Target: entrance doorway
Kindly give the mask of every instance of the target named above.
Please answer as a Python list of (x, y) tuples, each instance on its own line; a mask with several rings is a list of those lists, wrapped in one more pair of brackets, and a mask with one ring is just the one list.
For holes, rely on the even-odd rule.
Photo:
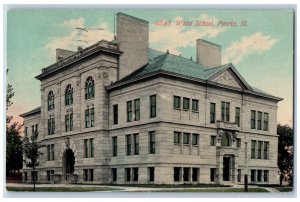
[(231, 158), (229, 157), (223, 157), (223, 181), (229, 181), (230, 179), (230, 162)]
[(64, 170), (65, 180), (68, 180), (69, 175), (74, 173), (75, 157), (73, 151), (71, 149), (67, 149), (64, 154), (63, 161), (63, 166)]

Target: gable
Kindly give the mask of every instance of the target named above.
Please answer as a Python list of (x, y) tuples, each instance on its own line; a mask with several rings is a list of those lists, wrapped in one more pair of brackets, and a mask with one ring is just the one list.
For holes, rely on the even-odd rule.
[(240, 82), (236, 76), (234, 76), (234, 75), (228, 68), (227, 70), (223, 72), (219, 75), (212, 79), (213, 82), (219, 83), (223, 85), (231, 86), (237, 88), (243, 88), (242, 84)]

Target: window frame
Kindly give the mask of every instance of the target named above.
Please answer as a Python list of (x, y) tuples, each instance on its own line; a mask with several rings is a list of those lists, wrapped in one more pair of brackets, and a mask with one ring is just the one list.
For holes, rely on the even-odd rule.
[(112, 139), (112, 149), (113, 151), (112, 152), (113, 156), (118, 156), (118, 147), (117, 143), (118, 145), (118, 140), (117, 136), (113, 136)]
[(157, 102), (156, 98), (156, 94), (152, 95), (150, 97), (150, 118), (155, 118), (156, 116), (156, 107), (157, 109), (156, 102)]
[(73, 105), (73, 88), (71, 84), (69, 84), (66, 86), (65, 93), (65, 106)]
[(179, 96), (175, 96), (174, 94), (173, 99), (173, 108), (176, 109), (181, 109), (181, 97)]
[[(184, 97), (183, 97), (183, 104), (182, 108), (185, 112), (186, 111), (190, 110), (190, 98)], [(187, 102), (187, 106), (186, 104)]]
[(216, 103), (210, 102), (210, 122), (211, 124), (216, 123)]
[(132, 101), (130, 100), (131, 101), (127, 101), (126, 107), (127, 109), (126, 108), (127, 112), (127, 122), (132, 122)]
[(156, 135), (155, 131), (150, 131), (149, 134), (149, 154), (154, 154), (156, 153), (155, 149), (156, 151), (155, 145), (156, 147)]
[(95, 95), (95, 82), (92, 76), (90, 76), (86, 79), (85, 86), (85, 100), (89, 100), (94, 99)]
[(251, 110), (251, 123), (250, 121), (251, 124), (250, 125), (251, 129), (256, 129), (256, 111), (255, 110)]
[(116, 124), (114, 125), (118, 124), (118, 104), (114, 104), (116, 105), (113, 105), (113, 124)]
[(236, 108), (235, 113), (235, 122), (238, 126), (239, 128), (240, 126), (240, 107), (236, 107), (235, 110)]
[(134, 116), (135, 114), (134, 119), (135, 121), (139, 121), (140, 119), (140, 99), (135, 99), (134, 102)]

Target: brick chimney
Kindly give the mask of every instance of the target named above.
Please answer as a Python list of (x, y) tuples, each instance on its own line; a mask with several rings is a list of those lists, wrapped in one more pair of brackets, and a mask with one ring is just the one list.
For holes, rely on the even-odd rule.
[(117, 15), (117, 41), (119, 45), (119, 49), (124, 53), (120, 56), (119, 65), (119, 74), (118, 79), (121, 79), (148, 63), (148, 58), (149, 36), (149, 22), (135, 17), (124, 14), (119, 12), (115, 15)]
[(213, 67), (220, 66), (221, 64), (221, 46), (205, 40), (201, 39), (197, 39), (197, 44), (196, 48), (197, 54), (196, 52), (197, 58), (197, 63), (198, 63), (207, 67)]

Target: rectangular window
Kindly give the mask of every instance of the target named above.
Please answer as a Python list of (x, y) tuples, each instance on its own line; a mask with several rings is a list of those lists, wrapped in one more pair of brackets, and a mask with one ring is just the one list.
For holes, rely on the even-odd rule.
[(210, 103), (210, 123), (215, 123), (215, 112), (216, 104), (214, 103)]
[(193, 99), (192, 100), (192, 111), (197, 112), (199, 111), (199, 100)]
[(181, 97), (177, 96), (174, 96), (173, 105), (174, 108), (177, 109), (181, 109)]
[(268, 159), (269, 147), (269, 142), (264, 142), (264, 159)]
[(51, 159), (51, 150), (50, 145), (47, 145), (47, 160), (50, 161)]
[(237, 175), (238, 182), (241, 182), (241, 169), (238, 169), (238, 177)]
[(216, 168), (210, 168), (210, 181), (214, 182), (215, 180), (216, 172)]
[(28, 127), (25, 127), (25, 135), (28, 135)]
[(94, 170), (93, 169), (89, 169), (89, 181), (93, 181), (94, 177)]
[(255, 140), (251, 140), (251, 158), (254, 159), (256, 158), (256, 154), (255, 156), (256, 150), (256, 141)]
[(236, 109), (235, 113), (236, 111), (235, 116), (235, 122), (238, 126), (239, 128), (240, 126), (240, 108), (238, 107), (236, 107)]
[(179, 132), (174, 132), (174, 144), (180, 144), (181, 140), (180, 142), (181, 137), (181, 133)]
[(70, 116), (69, 120), (70, 118), (70, 129), (69, 127), (70, 131), (73, 131), (73, 113), (71, 113)]
[(190, 134), (188, 133), (183, 133), (183, 144), (190, 144)]
[(139, 121), (140, 119), (140, 99), (135, 99), (134, 102), (134, 109), (135, 117), (135, 121)]
[(264, 131), (268, 131), (268, 126), (269, 122), (268, 119), (269, 115), (268, 117), (269, 114), (268, 113), (264, 113), (264, 129), (263, 127)]
[(192, 168), (192, 180), (193, 182), (197, 182), (198, 180), (199, 172), (199, 168)]
[(38, 133), (38, 124), (36, 124), (35, 127), (35, 133)]
[(190, 181), (190, 168), (185, 168), (187, 167), (183, 168), (183, 180), (186, 181)]
[(125, 168), (125, 177), (127, 182), (130, 182), (131, 180), (131, 168)]
[(32, 136), (34, 134), (35, 130), (34, 129), (34, 125), (32, 125)]
[(222, 101), (221, 106), (221, 120), (227, 122), (229, 122), (230, 118), (230, 104), (231, 103), (227, 102)]
[(93, 138), (89, 139), (90, 153), (90, 157), (93, 158), (94, 156), (94, 147)]
[(211, 136), (210, 139), (210, 146), (216, 146), (216, 136)]
[(241, 147), (241, 139), (239, 138), (237, 138), (237, 146), (236, 144), (237, 148), (239, 148)]
[(133, 181), (136, 182), (138, 181), (138, 168), (132, 168), (133, 176)]
[(183, 97), (183, 110), (189, 110), (190, 106), (190, 99), (185, 97)]
[(94, 108), (91, 108), (90, 111), (91, 123), (91, 127), (94, 127)]
[(111, 176), (112, 182), (116, 182), (117, 180), (117, 168), (112, 168), (111, 171)]
[(139, 134), (135, 134), (133, 135), (134, 139), (134, 155), (138, 155), (139, 153)]
[(89, 109), (86, 109), (85, 112), (85, 127), (88, 128), (89, 128), (90, 123), (89, 116)]
[(89, 154), (88, 149), (88, 139), (85, 139), (84, 142), (84, 148), (85, 156), (84, 154), (85, 158), (88, 158), (88, 152)]
[(155, 141), (156, 143), (155, 138), (155, 131), (151, 131), (153, 132), (149, 132), (149, 150), (150, 154), (155, 154)]
[(48, 135), (51, 135), (55, 133), (55, 119), (53, 118), (49, 118), (48, 121)]
[(251, 111), (251, 129), (255, 129), (256, 115), (256, 111), (252, 110)]
[(131, 155), (131, 135), (126, 135), (126, 155)]
[(127, 122), (131, 122), (132, 120), (132, 101), (127, 101)]
[(262, 112), (259, 112), (258, 110), (257, 115), (257, 130), (261, 130), (262, 128)]
[(175, 182), (179, 182), (180, 180), (181, 168), (179, 167), (174, 167), (174, 180)]
[(258, 151), (257, 158), (260, 159), (262, 158), (262, 150), (263, 142), (262, 141), (258, 141)]
[(69, 118), (69, 114), (65, 115), (65, 131), (68, 132), (69, 130), (70, 122)]
[(155, 176), (155, 168), (153, 167), (148, 167), (148, 176), (149, 182), (154, 182)]
[(264, 174), (263, 179), (264, 177), (264, 182), (268, 182), (269, 180), (268, 181), (269, 177), (269, 171), (268, 170), (264, 170)]
[(116, 150), (118, 150), (117, 147), (117, 136), (113, 137), (112, 138), (112, 142), (113, 156), (117, 156), (118, 151)]
[(54, 144), (51, 144), (51, 159), (52, 161), (55, 160), (55, 155)]
[(192, 134), (192, 145), (196, 146), (197, 144), (198, 146), (199, 135), (200, 134)]
[(255, 182), (256, 180), (256, 170), (251, 170), (251, 182)]
[(152, 118), (156, 117), (156, 95), (152, 95), (151, 97), (150, 95), (150, 118)]
[(258, 182), (262, 182), (262, 170), (257, 170), (257, 180)]
[(113, 105), (113, 122), (114, 124), (118, 124), (118, 105), (116, 104), (117, 105)]

